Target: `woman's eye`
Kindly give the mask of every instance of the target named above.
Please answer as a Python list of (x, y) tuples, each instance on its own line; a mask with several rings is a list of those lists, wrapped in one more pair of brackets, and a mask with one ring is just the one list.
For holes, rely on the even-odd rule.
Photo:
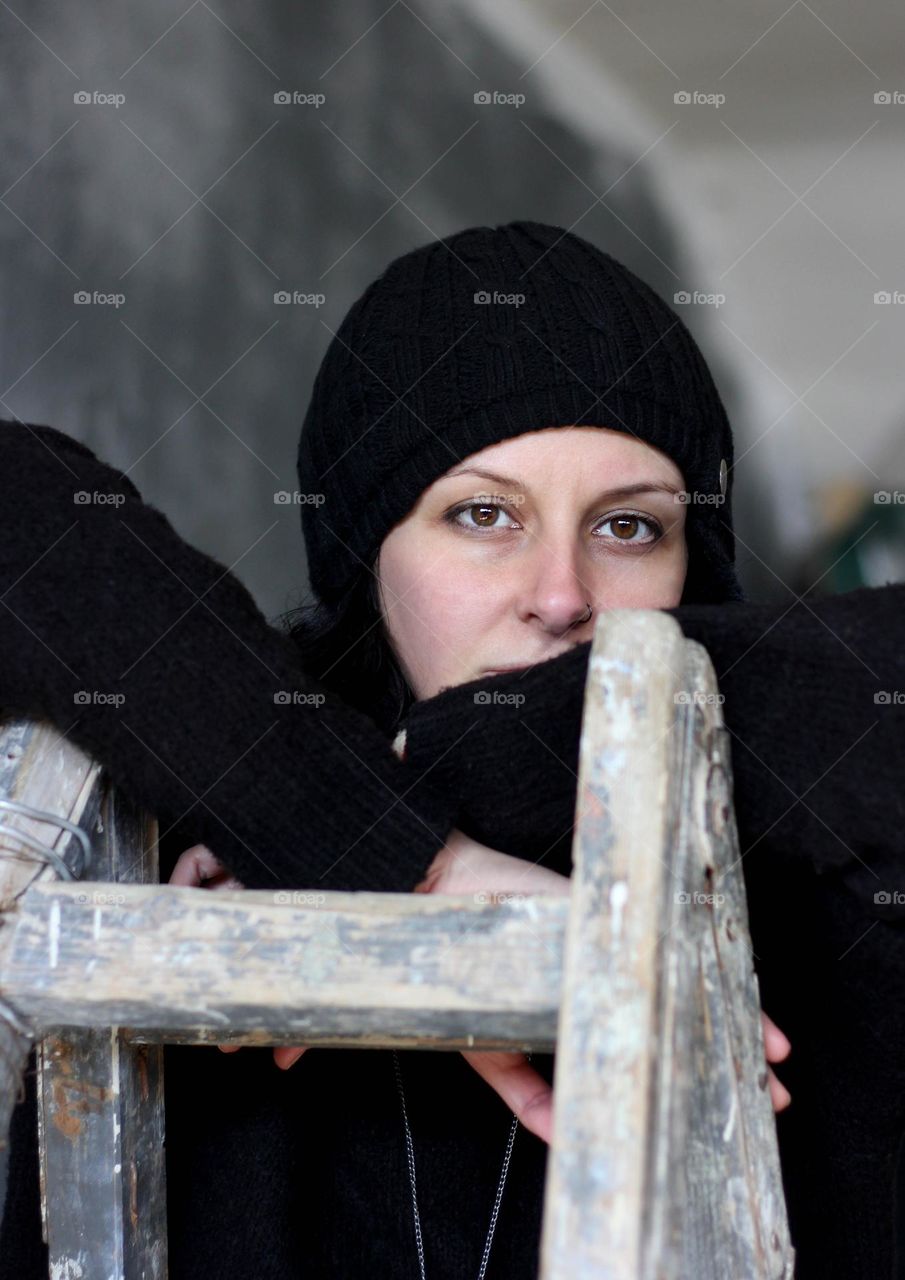
[[(662, 536), (663, 532), (657, 522), (637, 514), (627, 513), (622, 513), (607, 518), (598, 528), (603, 529), (612, 525), (612, 530), (608, 540), (619, 541), (631, 544), (643, 543), (648, 544), (656, 541)], [(641, 537), (636, 536), (641, 528), (645, 528), (649, 531), (647, 536)]]
[(452, 523), (469, 530), (488, 529), (504, 527), (509, 528), (517, 527), (516, 521), (505, 526), (498, 517), (506, 518), (503, 508), (497, 504), (479, 503), (481, 504), (466, 504), (451, 511), (447, 517)]
[[(633, 513), (620, 513), (603, 520), (595, 532), (611, 527), (611, 533), (602, 535), (607, 541), (622, 542), (631, 545), (649, 545), (658, 541), (663, 535), (663, 530), (655, 520)], [(449, 522), (469, 531), (519, 528), (518, 522), (511, 518), (499, 503), (466, 503), (450, 511), (446, 517)]]

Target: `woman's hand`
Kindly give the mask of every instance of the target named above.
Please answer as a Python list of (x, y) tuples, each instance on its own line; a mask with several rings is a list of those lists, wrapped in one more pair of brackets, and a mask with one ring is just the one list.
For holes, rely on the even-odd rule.
[[(567, 877), (479, 844), (459, 831), (453, 831), (413, 892), (459, 894), (570, 893), (571, 881)], [(527, 1129), (549, 1143), (552, 1132), (552, 1089), (520, 1052), (498, 1051), (463, 1051), (463, 1057), (504, 1101)], [(178, 858), (169, 882), (179, 885), (217, 889), (234, 889), (244, 887), (205, 845), (195, 845)], [(763, 1011), (762, 1022), (767, 1064), (784, 1061), (791, 1049), (789, 1040)], [(792, 1097), (767, 1065), (773, 1111), (780, 1111), (789, 1105)], [(276, 1065), (287, 1070), (305, 1051), (307, 1046), (275, 1046), (273, 1052)], [(242, 1045), (218, 1045), (222, 1052), (236, 1052)]]
[(463, 894), (474, 893), (515, 895), (544, 893), (569, 896), (571, 879), (549, 869), (489, 848), (456, 830), (451, 832), (446, 844), (434, 858), (422, 880), (413, 891), (423, 893)]
[(205, 845), (198, 844), (184, 851), (177, 860), (168, 883), (188, 887), (240, 889), (245, 887), (216, 857)]
[[(570, 879), (550, 870), (486, 847), (455, 830), (433, 860), (414, 892), (454, 894), (480, 893), (489, 894), (550, 893), (568, 896), (571, 886)], [(516, 1115), (524, 1127), (549, 1144), (552, 1136), (552, 1088), (529, 1063), (524, 1053), (504, 1051), (462, 1051), (464, 1057)], [(791, 1043), (766, 1014), (761, 1012), (767, 1064), (782, 1061), (791, 1050)], [(767, 1065), (773, 1111), (781, 1110), (790, 1103), (792, 1097)]]
[[(205, 845), (199, 844), (184, 851), (177, 860), (168, 883), (189, 887), (202, 887), (212, 889), (240, 889), (245, 887), (216, 857)], [(305, 1052), (307, 1046), (276, 1046), (273, 1050), (274, 1061), (279, 1068), (286, 1070)], [(218, 1048), (225, 1053), (237, 1052), (243, 1046), (219, 1044)]]
[[(424, 878), (413, 891), (419, 893), (466, 894), (548, 894), (569, 895), (570, 879), (551, 870), (489, 848), (454, 830), (429, 867)], [(552, 1088), (530, 1064), (524, 1053), (507, 1051), (462, 1051), (462, 1056), (501, 1098), (529, 1131), (549, 1143), (552, 1135)]]
[[(788, 1055), (791, 1050), (791, 1042), (762, 1009), (761, 1013), (766, 1059), (767, 1063), (782, 1062)], [(768, 1074), (771, 1097), (774, 1112), (779, 1112), (790, 1104), (791, 1096), (788, 1090), (778, 1079), (768, 1064)]]

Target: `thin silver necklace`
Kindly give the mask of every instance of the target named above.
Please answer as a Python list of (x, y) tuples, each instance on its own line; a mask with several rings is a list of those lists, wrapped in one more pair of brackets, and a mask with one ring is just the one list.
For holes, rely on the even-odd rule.
[[(407, 1152), (407, 1161), (412, 1195), (413, 1215), (420, 1272), (421, 1278), (425, 1280), (425, 1263), (420, 1218), (417, 1201), (415, 1165), (412, 1136), (409, 1125), (400, 1065), (397, 1051), (393, 1049), (394, 1068), (400, 1097)], [(484, 1280), (496, 1225), (499, 1208), (508, 1171), (513, 1144), (519, 1121), (517, 1116), (514, 1112), (504, 1157), (501, 1173), (491, 1217), (490, 1226), (478, 1274), (478, 1280)], [(532, 1055), (527, 1053), (526, 1058), (530, 1061)]]

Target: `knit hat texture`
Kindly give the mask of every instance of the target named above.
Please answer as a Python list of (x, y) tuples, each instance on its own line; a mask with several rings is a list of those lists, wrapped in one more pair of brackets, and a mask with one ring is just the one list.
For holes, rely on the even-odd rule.
[(683, 472), (687, 497), (686, 532), (690, 558), (682, 603), (712, 603), (745, 598), (735, 573), (731, 506), (733, 447), (731, 427), (708, 366), (682, 319), (642, 280), (608, 254), (573, 233), (551, 225), (520, 221), (496, 227), (476, 226), (424, 245), (392, 261), (351, 307), (329, 345), (316, 376), (299, 443), (298, 460), (302, 523), (311, 587), (321, 601), (334, 603), (373, 562), (387, 533), (410, 511), (428, 485), (469, 455), (524, 432), (557, 426), (590, 425), (625, 431), (665, 452)]

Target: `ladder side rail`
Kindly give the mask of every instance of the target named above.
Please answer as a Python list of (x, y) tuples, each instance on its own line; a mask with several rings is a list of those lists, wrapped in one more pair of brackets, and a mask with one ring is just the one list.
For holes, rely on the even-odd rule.
[(676, 622), (660, 611), (612, 611), (598, 619), (590, 658), (579, 766), (571, 907), (565, 942), (554, 1096), (554, 1129), (546, 1183), (541, 1255), (541, 1280), (676, 1280), (743, 1275), (751, 1280), (792, 1276), (792, 1256), (779, 1171), (775, 1123), (768, 1093), (759, 1005), (731, 800), (731, 768), (712, 664), (701, 646), (685, 640)]
[[(167, 1236), (163, 1044), (130, 1043), (115, 1019), (105, 1019), (91, 1027), (63, 1027), (51, 1030), (39, 1041), (37, 1086), (42, 1204), (49, 1254), (49, 1274), (95, 1276), (111, 1280), (165, 1280), (167, 1269)], [(122, 884), (158, 881), (157, 822), (128, 801), (122, 792), (107, 784), (103, 800), (98, 835), (86, 873), (90, 880), (71, 886), (96, 929), (101, 927), (100, 908), (107, 908), (126, 937), (128, 928), (121, 918)], [(64, 938), (68, 923), (55, 911), (47, 934), (48, 955)], [(94, 982), (94, 957), (84, 956), (79, 982), (90, 988)]]

